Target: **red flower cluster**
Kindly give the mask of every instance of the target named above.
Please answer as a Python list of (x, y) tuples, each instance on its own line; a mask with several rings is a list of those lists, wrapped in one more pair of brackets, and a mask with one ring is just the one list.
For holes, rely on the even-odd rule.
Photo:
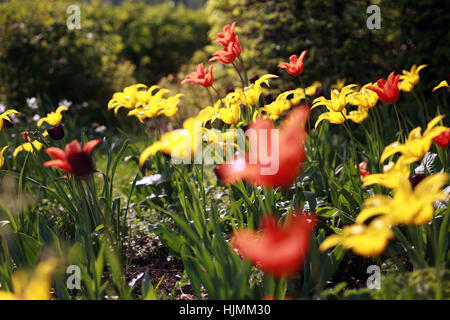
[(265, 272), (272, 274), (274, 277), (279, 278), (284, 276), (288, 277), (300, 271), (302, 267), (304, 259), (308, 251), (310, 241), (313, 229), (316, 223), (315, 218), (309, 217), (300, 212), (293, 215), (288, 224), (280, 225), (277, 218), (272, 215), (266, 215), (263, 219), (261, 225), (261, 229), (258, 233), (254, 230), (246, 229), (237, 230), (233, 235), (231, 241), (233, 246), (237, 249), (240, 255), (248, 259), (256, 266)]
[(299, 55), (298, 59), (296, 55), (291, 55), (289, 59), (289, 63), (285, 62), (279, 63), (278, 68), (285, 69), (290, 75), (295, 76), (300, 75), (303, 71), (304, 64), (303, 61), (305, 56), (307, 52), (307, 50), (305, 50)]
[(181, 83), (181, 85), (190, 82), (190, 83), (199, 84), (205, 87), (208, 87), (212, 85), (214, 81), (213, 75), (212, 73), (213, 65), (209, 66), (209, 68), (203, 68), (204, 63), (200, 63), (197, 67), (195, 72), (193, 72), (186, 76), (184, 80)]
[(446, 127), (448, 130), (433, 138), (433, 141), (439, 146), (443, 148), (447, 147), (449, 145), (450, 141), (450, 128)]
[[(239, 181), (244, 180), (256, 186), (266, 187), (289, 187), (300, 173), (302, 168), (302, 164), (305, 158), (304, 142), (307, 136), (305, 125), (310, 112), (308, 106), (301, 106), (292, 110), (286, 117), (279, 131), (276, 128), (273, 122), (267, 119), (260, 119), (250, 124), (247, 130), (255, 135), (254, 140), (250, 140), (250, 151), (246, 153), (244, 157), (240, 158), (236, 158), (233, 162), (218, 165), (215, 169), (216, 174), (221, 181), (227, 185), (233, 184)], [(270, 168), (277, 168), (276, 172), (268, 172)], [(274, 135), (278, 133), (278, 139)]]
[(231, 26), (227, 25), (223, 28), (223, 32), (218, 33), (217, 37), (212, 39), (221, 44), (224, 48), (214, 53), (212, 58), (208, 62), (218, 61), (217, 60), (225, 64), (229, 64), (233, 62), (240, 54), (242, 50), (242, 48), (239, 42), (238, 36), (234, 35), (234, 29), (237, 22), (233, 22)]
[(393, 104), (398, 100), (399, 94), (399, 89), (398, 84), (400, 75), (395, 75), (395, 72), (391, 72), (391, 73), (388, 77), (387, 81), (382, 78), (377, 81), (377, 86), (368, 86), (367, 89), (371, 90), (377, 93), (380, 100), (388, 104)]
[(94, 168), (93, 162), (89, 155), (92, 150), (102, 141), (98, 139), (96, 140), (92, 140), (86, 143), (83, 148), (81, 146), (78, 140), (73, 140), (70, 144), (66, 145), (65, 150), (54, 147), (50, 147), (45, 150), (47, 154), (55, 159), (44, 163), (44, 166), (57, 168), (67, 173), (71, 173), (79, 177), (84, 177), (89, 175), (93, 172)]

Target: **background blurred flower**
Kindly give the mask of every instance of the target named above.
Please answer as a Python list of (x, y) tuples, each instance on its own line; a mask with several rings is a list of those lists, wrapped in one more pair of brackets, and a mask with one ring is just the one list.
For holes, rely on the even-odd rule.
[(336, 83), (332, 84), (331, 87), (333, 89), (335, 89), (339, 91), (343, 89), (345, 86), (345, 84), (346, 78), (341, 78), (336, 81)]
[(410, 92), (419, 82), (420, 80), (419, 71), (428, 66), (428, 65), (424, 64), (419, 66), (415, 65), (412, 66), (410, 71), (402, 70), (403, 75), (400, 75), (399, 89), (406, 92)]
[(35, 110), (39, 108), (39, 106), (37, 102), (37, 99), (34, 97), (30, 98), (27, 98), (26, 100), (27, 104), (30, 109)]

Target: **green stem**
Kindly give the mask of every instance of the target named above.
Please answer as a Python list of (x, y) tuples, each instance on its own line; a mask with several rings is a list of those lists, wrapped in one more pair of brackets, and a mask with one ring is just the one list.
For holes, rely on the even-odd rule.
[(212, 108), (214, 105), (214, 101), (212, 96), (210, 92), (208, 87), (205, 87), (206, 90), (208, 94), (210, 100), (211, 106)]
[(400, 133), (400, 139), (403, 143), (404, 141), (404, 139), (403, 132), (401, 124), (398, 110), (396, 104), (394, 103), (393, 105), (397, 120), (398, 124), (398, 126)]
[(246, 87), (248, 85), (249, 81), (248, 82), (248, 77), (245, 65), (243, 60), (240, 55), (239, 57), (238, 55), (238, 60), (240, 61), (244, 74), (245, 83), (244, 87)]
[(243, 86), (244, 89), (246, 87), (246, 83), (241, 74), (239, 70), (234, 62), (232, 62), (232, 64), (238, 74)]

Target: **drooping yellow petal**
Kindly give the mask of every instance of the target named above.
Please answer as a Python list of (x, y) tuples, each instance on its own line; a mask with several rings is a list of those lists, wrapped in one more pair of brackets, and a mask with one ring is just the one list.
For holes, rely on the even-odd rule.
[(5, 151), (8, 147), (9, 146), (5, 146), (1, 149), (0, 150), (0, 168), (2, 168), (4, 164), (5, 160), (4, 161), (4, 157), (3, 155)]
[(0, 131), (2, 130), (3, 126), (3, 122), (4, 120), (9, 121), (11, 121), (8, 115), (13, 114), (18, 114), (19, 112), (13, 109), (9, 109), (7, 110), (1, 114), (0, 115)]
[(432, 92), (433, 92), (438, 89), (440, 88), (447, 87), (448, 89), (449, 85), (448, 82), (446, 80), (442, 80), (444, 81), (441, 81), (438, 85), (433, 88)]

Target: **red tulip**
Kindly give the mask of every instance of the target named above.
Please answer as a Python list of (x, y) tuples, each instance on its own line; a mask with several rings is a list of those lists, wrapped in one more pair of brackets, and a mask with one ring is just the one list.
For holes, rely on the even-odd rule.
[(279, 131), (275, 126), (273, 122), (267, 119), (260, 119), (250, 124), (246, 132), (247, 137), (249, 137), (249, 150), (244, 157), (238, 157), (231, 162), (218, 165), (215, 169), (216, 174), (221, 181), (227, 185), (233, 184), (241, 180), (245, 180), (255, 186), (270, 187), (290, 187), (300, 173), (302, 168), (302, 164), (305, 158), (304, 142), (307, 136), (305, 128), (305, 124), (309, 114), (309, 109), (305, 105), (292, 110), (286, 117)]
[(70, 144), (66, 145), (65, 150), (54, 147), (46, 148), (46, 153), (55, 159), (44, 163), (44, 167), (55, 167), (67, 173), (71, 173), (79, 177), (84, 177), (89, 175), (93, 172), (94, 168), (92, 160), (89, 155), (92, 150), (102, 141), (98, 139), (96, 140), (92, 140), (85, 144), (83, 149), (77, 140), (73, 140)]
[(186, 76), (184, 80), (181, 83), (181, 85), (190, 82), (190, 83), (199, 84), (205, 87), (208, 87), (212, 85), (214, 81), (213, 75), (212, 73), (213, 65), (209, 66), (209, 68), (203, 68), (203, 63), (200, 63), (197, 67), (195, 72), (193, 72)]
[(279, 64), (277, 68), (285, 69), (290, 75), (295, 76), (300, 75), (303, 71), (303, 67), (304, 65), (303, 60), (307, 52), (307, 50), (305, 50), (299, 55), (298, 59), (296, 55), (291, 55), (289, 59), (289, 63), (284, 62)]
[(368, 86), (367, 89), (371, 90), (377, 93), (380, 100), (388, 104), (393, 104), (398, 100), (399, 94), (399, 89), (398, 84), (400, 75), (395, 75), (395, 72), (391, 72), (387, 80), (382, 78), (377, 81), (377, 86)]
[(237, 22), (233, 22), (231, 26), (227, 25), (224, 27), (223, 32), (218, 33), (216, 38), (213, 38), (213, 40), (221, 44), (224, 48), (214, 53), (212, 58), (208, 61), (211, 62), (219, 60), (221, 62), (225, 64), (229, 64), (233, 62), (240, 54), (242, 50), (242, 48), (239, 42), (239, 38), (234, 33), (234, 29)]
[(450, 127), (449, 129), (447, 126), (448, 130), (433, 138), (433, 141), (439, 146), (443, 148), (447, 147), (450, 142)]
[(225, 48), (214, 53), (212, 58), (209, 59), (209, 62), (217, 61), (217, 60), (225, 64), (229, 64), (233, 62), (239, 55), (241, 51), (242, 50), (240, 45), (239, 42), (230, 42)]
[(232, 236), (232, 244), (237, 250), (241, 256), (250, 260), (255, 266), (277, 278), (284, 276), (288, 277), (300, 271), (302, 267), (304, 259), (307, 254), (312, 233), (315, 223), (315, 219), (307, 216), (299, 212), (293, 215), (289, 222), (281, 226), (274, 215), (266, 215), (263, 219), (261, 225), (261, 230), (258, 232), (254, 230), (245, 229), (236, 230)]
[(234, 33), (234, 29), (236, 25), (236, 22), (234, 21), (231, 26), (229, 25), (224, 26), (223, 31), (218, 33), (216, 38), (213, 38), (213, 40), (223, 45), (223, 47), (227, 47), (230, 42), (238, 42), (238, 38)]
[(360, 176), (361, 178), (362, 179), (367, 176), (371, 174), (372, 173), (366, 170), (367, 168), (367, 163), (365, 162), (361, 162), (359, 165)]

